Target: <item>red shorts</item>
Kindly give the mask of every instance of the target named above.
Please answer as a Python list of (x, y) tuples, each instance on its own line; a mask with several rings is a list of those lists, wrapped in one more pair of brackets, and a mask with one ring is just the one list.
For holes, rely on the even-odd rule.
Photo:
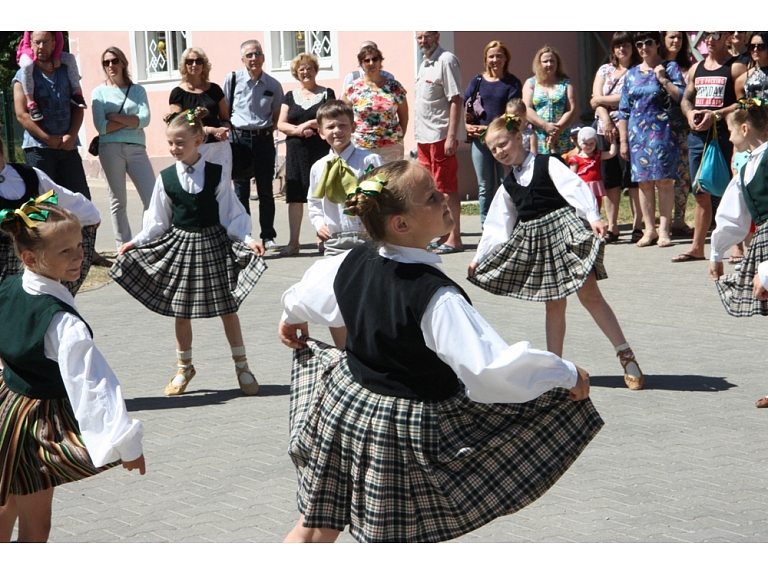
[(421, 165), (427, 169), (435, 181), (436, 189), (442, 193), (457, 193), (459, 188), (458, 181), (458, 160), (456, 156), (446, 156), (444, 152), (445, 139), (439, 142), (424, 144), (418, 142), (418, 159)]

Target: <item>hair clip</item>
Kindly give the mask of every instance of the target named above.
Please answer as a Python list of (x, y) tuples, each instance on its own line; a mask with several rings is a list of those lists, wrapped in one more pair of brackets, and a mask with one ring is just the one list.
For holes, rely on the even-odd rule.
[(20, 219), (28, 228), (32, 229), (37, 227), (34, 221), (46, 221), (49, 215), (49, 211), (36, 207), (45, 203), (53, 205), (58, 205), (58, 198), (54, 191), (51, 190), (45, 194), (36, 198), (31, 199), (23, 204), (20, 208), (15, 209), (6, 209), (0, 210), (0, 223), (12, 219)]
[(168, 125), (177, 117), (182, 114), (185, 114), (185, 119), (189, 125), (194, 125), (195, 123), (196, 117), (194, 109), (190, 109), (180, 112), (173, 112), (168, 114), (163, 118), (164, 122)]
[(505, 114), (504, 117), (506, 121), (506, 129), (509, 131), (520, 126), (521, 120), (517, 115), (513, 114)]

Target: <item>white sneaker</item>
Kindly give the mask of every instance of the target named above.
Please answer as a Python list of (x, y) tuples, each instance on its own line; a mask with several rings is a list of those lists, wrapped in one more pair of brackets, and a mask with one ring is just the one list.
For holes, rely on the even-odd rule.
[(265, 250), (274, 250), (278, 248), (278, 246), (276, 242), (271, 238), (266, 238), (268, 239), (264, 239), (263, 243)]

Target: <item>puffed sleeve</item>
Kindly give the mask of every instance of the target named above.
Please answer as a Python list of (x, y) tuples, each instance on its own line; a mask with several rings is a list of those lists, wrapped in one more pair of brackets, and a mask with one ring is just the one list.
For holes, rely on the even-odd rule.
[(78, 218), (82, 226), (95, 225), (101, 221), (100, 215), (95, 205), (82, 194), (73, 192), (56, 184), (47, 174), (37, 168), (33, 168), (38, 176), (39, 184), (39, 194), (44, 194), (51, 190), (55, 191), (58, 197), (58, 201), (60, 206), (74, 213)]
[(532, 348), (529, 342), (523, 341), (509, 346), (453, 286), (439, 289), (430, 302), (422, 318), (421, 325), (426, 345), (455, 372), (466, 388), (467, 396), (474, 401), (485, 403), (523, 403), (534, 399), (556, 387), (571, 388), (576, 385), (578, 376), (575, 366), (552, 353)]
[(483, 226), (483, 230), (474, 261), (481, 263), (509, 239), (517, 222), (517, 210), (510, 196), (501, 184), (492, 201)]
[(722, 197), (715, 216), (716, 228), (711, 235), (711, 249), (710, 260), (714, 262), (720, 262), (724, 253), (745, 238), (749, 231), (751, 222), (751, 216), (746, 205), (741, 187), (740, 174), (736, 174), (729, 183)]
[(165, 191), (162, 180), (162, 176), (158, 176), (152, 195), (149, 206), (143, 216), (143, 226), (141, 231), (131, 240), (137, 247), (146, 243), (151, 240), (160, 236), (170, 229), (171, 225), (172, 211), (172, 204)]
[(601, 219), (594, 194), (582, 179), (556, 158), (550, 157), (548, 165), (549, 169), (549, 174), (559, 193), (569, 204), (575, 208), (578, 216), (585, 219), (590, 223)]
[(133, 461), (142, 454), (143, 427), (139, 421), (129, 417), (117, 378), (95, 345), (88, 329), (81, 319), (70, 313), (60, 312), (55, 315), (46, 333), (45, 340), (45, 353), (48, 358), (57, 361), (74, 414), (94, 465), (98, 467), (118, 460)]
[(334, 280), (341, 264), (350, 252), (346, 252), (336, 256), (322, 259), (311, 266), (304, 275), (301, 281), (295, 284), (284, 293), (281, 299), (283, 310), (282, 320), (286, 323), (293, 325), (309, 322), (330, 327), (341, 327), (345, 325), (337, 302), (333, 287)]
[(235, 194), (231, 184), (231, 180), (222, 173), (222, 178), (217, 187), (215, 192), (217, 201), (219, 205), (219, 215), (220, 223), (227, 229), (228, 235), (231, 239), (244, 242), (248, 244), (255, 239), (250, 234), (252, 227), (252, 221), (250, 216), (245, 210), (242, 204)]

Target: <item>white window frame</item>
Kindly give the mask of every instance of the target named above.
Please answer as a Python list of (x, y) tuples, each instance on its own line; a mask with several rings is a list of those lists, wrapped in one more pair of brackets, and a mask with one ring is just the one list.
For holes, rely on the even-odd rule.
[[(296, 81), (290, 73), (290, 64), (292, 57), (287, 57), (283, 47), (284, 35), (291, 31), (271, 31), (264, 34), (264, 48), (269, 69), (269, 73), (282, 83)], [(339, 65), (338, 58), (338, 36), (336, 31), (328, 31), (331, 53), (328, 57), (318, 57), (320, 68), (317, 80), (338, 78)], [(310, 37), (313, 31), (301, 31), (306, 37)]]
[(137, 83), (144, 86), (149, 91), (164, 91), (176, 86), (181, 78), (180, 72), (177, 68), (181, 54), (186, 48), (193, 45), (191, 31), (163, 31), (167, 39), (173, 34), (180, 33), (183, 45), (176, 49), (171, 41), (167, 45), (165, 58), (168, 64), (166, 71), (152, 72), (148, 71), (148, 56), (150, 40), (150, 31), (137, 31), (132, 33), (131, 52), (131, 61), (136, 63), (134, 70), (135, 79)]

